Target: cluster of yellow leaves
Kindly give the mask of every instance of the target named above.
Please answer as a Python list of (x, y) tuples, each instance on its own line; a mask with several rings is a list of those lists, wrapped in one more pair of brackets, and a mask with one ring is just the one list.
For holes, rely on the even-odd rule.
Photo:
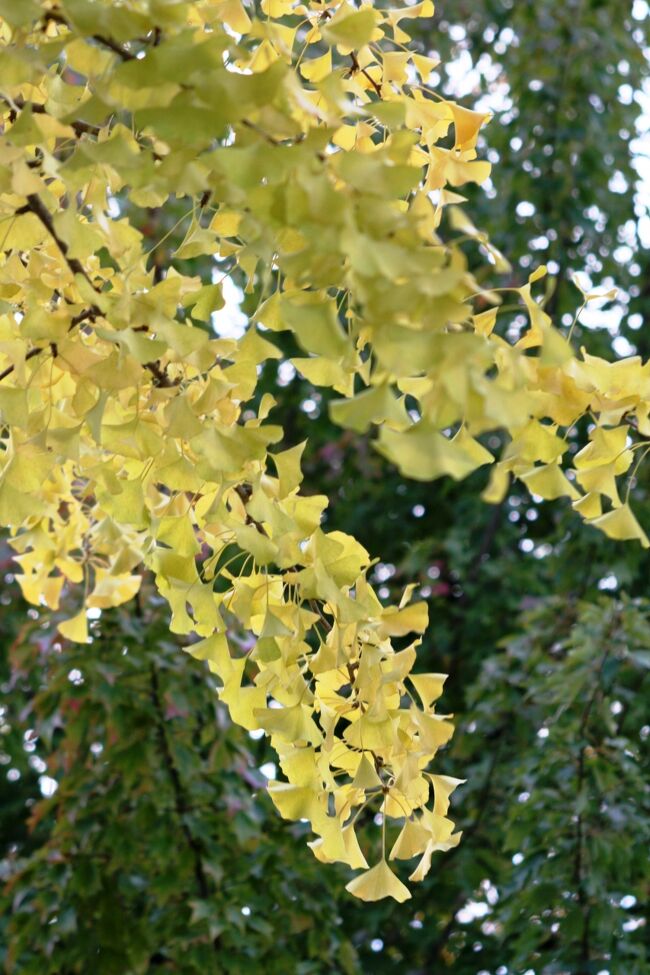
[[(282, 816), (312, 823), (316, 857), (364, 870), (348, 887), (362, 899), (410, 896), (385, 859), (420, 858), (410, 879), (422, 880), (435, 852), (459, 841), (446, 812), (455, 780), (426, 771), (453, 728), (434, 708), (444, 680), (439, 674), (414, 674), (416, 638), (427, 625), (426, 608), (405, 596), (400, 607), (382, 607), (366, 578), (370, 555), (349, 536), (320, 528), (326, 498), (300, 495), (302, 445), (277, 450), (283, 430), (267, 420), (275, 402), (267, 395), (252, 409), (261, 364), (281, 356), (272, 333), (290, 330), (303, 354), (291, 361), (310, 382), (337, 390), (333, 419), (360, 432), (378, 427), (377, 448), (410, 477), (462, 476), (495, 459), (476, 438), (491, 429), (507, 430), (508, 444), (494, 471), (485, 497), (498, 501), (513, 474), (544, 499), (568, 495), (581, 516), (613, 537), (647, 539), (616, 486), (634, 460), (630, 431), (650, 434), (650, 373), (637, 359), (615, 364), (573, 354), (532, 294), (533, 277), (518, 293), (531, 327), (514, 345), (498, 335), (499, 295), (479, 289), (454, 234), (473, 237), (499, 262), (503, 262), (460, 209), (459, 185), (486, 180), (490, 165), (475, 158), (478, 133), (487, 116), (438, 97), (425, 85), (436, 61), (406, 48), (408, 20), (433, 15), (431, 0), (410, 6), (331, 0), (165, 0), (0, 0), (0, 523), (11, 529), (25, 598), (56, 610), (64, 587), (78, 587), (80, 612), (59, 626), (65, 638), (89, 641), (86, 610), (112, 607), (133, 598), (146, 567), (170, 606), (172, 631), (201, 638), (187, 647), (217, 674), (234, 722), (268, 733), (285, 777), (268, 788)], [(176, 264), (194, 258), (238, 270), (263, 298), (242, 340), (214, 338), (208, 323), (222, 303), (220, 283), (185, 274)], [(186, 203), (186, 235), (168, 267), (157, 274), (141, 226), (145, 209), (165, 210)], [(354, 832), (355, 819), (373, 802), (384, 817), (381, 861), (369, 869)], [(594, 423), (570, 479), (561, 467), (568, 431), (585, 415)], [(250, 635), (247, 653), (228, 643), (233, 620)], [(402, 830), (387, 855), (385, 822)]]

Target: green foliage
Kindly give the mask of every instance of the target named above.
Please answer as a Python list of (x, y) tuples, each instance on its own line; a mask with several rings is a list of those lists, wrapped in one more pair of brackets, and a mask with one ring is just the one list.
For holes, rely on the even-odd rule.
[[(621, 289), (615, 318), (621, 315), (621, 331), (645, 356), (647, 343), (638, 316), (642, 310), (648, 239), (639, 237), (638, 221), (647, 212), (640, 177), (641, 122), (638, 93), (647, 74), (648, 26), (642, 5), (626, 1), (615, 6), (600, 0), (569, 0), (561, 4), (546, 0), (528, 3), (488, 0), (439, 5), (438, 33), (432, 44), (443, 53), (443, 62), (462, 56), (476, 68), (471, 95), (497, 112), (486, 139), (492, 170), (493, 189), (488, 195), (476, 194), (471, 204), (480, 224), (519, 270), (549, 261), (558, 279), (549, 290), (548, 310), (569, 325), (575, 312), (575, 291), (569, 280), (570, 272), (587, 272), (595, 283), (607, 281)], [(467, 76), (448, 81), (444, 64), (441, 73), (446, 90), (468, 92)], [(591, 349), (599, 350), (598, 336), (578, 330)], [(433, 39), (421, 34), (420, 44), (429, 48)], [(603, 349), (611, 337), (602, 335)]]
[[(217, 702), (215, 682), (193, 669), (171, 636), (160, 600), (147, 590), (139, 614), (114, 609), (92, 625), (93, 654), (76, 644), (61, 644), (51, 623), (35, 618), (21, 624), (10, 651), (11, 685), (5, 685), (3, 749), (22, 779), (4, 788), (13, 792), (12, 806), (4, 809), (2, 876), (5, 883), (0, 938), (7, 971), (25, 973), (98, 972), (108, 975), (156, 971), (246, 973), (258, 966), (271, 973), (317, 973), (330, 963), (346, 974), (357, 971), (356, 953), (342, 930), (333, 879), (323, 878), (320, 864), (304, 857), (304, 828), (288, 829), (280, 823), (264, 793), (264, 777), (256, 767), (263, 759), (254, 742), (231, 725), (225, 707)], [(33, 770), (26, 783), (24, 774), (35, 767), (46, 772), (45, 791), (57, 786), (51, 798), (40, 798)]]

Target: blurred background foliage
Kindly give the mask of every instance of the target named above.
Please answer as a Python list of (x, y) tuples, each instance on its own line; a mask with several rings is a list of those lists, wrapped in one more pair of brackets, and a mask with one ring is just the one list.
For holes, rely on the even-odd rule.
[[(406, 483), (375, 453), (370, 439), (337, 429), (329, 422), (326, 398), (283, 364), (267, 363), (260, 390), (273, 392), (288, 447), (307, 438), (305, 490), (331, 496), (328, 527), (351, 531), (379, 558), (372, 577), (386, 600), (414, 580), (432, 616), (419, 668), (450, 673), (443, 705), (456, 714), (457, 733), (442, 757), (443, 771), (469, 780), (456, 794), (454, 814), (465, 835), (460, 847), (444, 855), (408, 903), (357, 904), (343, 890), (345, 870), (319, 865), (306, 847), (304, 829), (279, 820), (264, 792), (265, 776), (272, 775), (265, 743), (230, 725), (208, 672), (185, 655), (167, 629), (166, 612), (146, 583), (138, 602), (92, 620), (93, 646), (70, 646), (55, 636), (55, 620), (21, 603), (7, 550), (0, 551), (0, 965), (15, 975), (136, 975), (152, 972), (434, 975), (648, 975), (650, 971), (650, 767), (648, 555), (630, 543), (614, 543), (581, 524), (563, 503), (539, 503), (517, 488), (496, 508), (479, 501), (484, 473), (462, 482)], [(573, 338), (602, 356), (649, 355), (650, 245), (650, 97), (642, 91), (647, 74), (649, 8), (645, 0), (455, 0), (441, 0), (435, 17), (416, 39), (423, 52), (437, 51), (449, 67), (431, 80), (461, 99), (494, 111), (482, 149), (495, 164), (492, 182), (472, 195), (470, 215), (512, 262), (490, 280), (521, 283), (536, 264), (547, 263), (554, 277), (546, 305), (567, 329), (580, 302), (569, 276), (577, 270), (598, 289), (619, 288), (617, 300), (587, 309)], [(236, 330), (259, 298), (232, 287), (214, 327)], [(184, 214), (181, 200), (177, 213), (150, 211), (141, 227), (156, 242)], [(153, 255), (161, 274), (183, 233), (183, 221)], [(650, 525), (648, 484), (632, 483), (639, 518)], [(484, 258), (467, 250), (478, 269)], [(507, 329), (520, 327), (514, 310)]]

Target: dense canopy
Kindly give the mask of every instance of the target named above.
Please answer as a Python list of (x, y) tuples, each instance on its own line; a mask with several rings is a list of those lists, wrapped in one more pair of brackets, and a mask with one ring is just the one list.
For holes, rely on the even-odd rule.
[[(448, 716), (435, 712), (445, 676), (416, 671), (416, 650), (429, 616), (410, 585), (396, 605), (386, 606), (369, 581), (373, 553), (326, 518), (326, 496), (300, 492), (303, 442), (293, 442), (273, 420), (275, 398), (258, 387), (265, 362), (288, 361), (310, 384), (336, 392), (329, 409), (333, 422), (360, 435), (376, 429), (375, 449), (410, 479), (464, 478), (484, 465), (493, 465), (484, 500), (501, 505), (514, 476), (537, 499), (569, 498), (578, 515), (613, 539), (649, 542), (628, 501), (650, 434), (650, 372), (638, 357), (612, 362), (571, 347), (574, 328), (561, 335), (536, 295), (546, 269), (533, 269), (526, 283), (501, 289), (476, 267), (475, 248), (496, 276), (510, 265), (472, 223), (459, 190), (488, 178), (490, 163), (477, 157), (477, 138), (489, 114), (445, 98), (426, 85), (436, 60), (408, 46), (410, 30), (434, 12), (431, 2), (405, 6), (263, 0), (256, 11), (236, 0), (114, 4), (75, 0), (53, 5), (3, 1), (0, 64), (4, 100), (0, 368), (2, 443), (0, 519), (11, 531), (23, 596), (37, 607), (75, 606), (57, 626), (68, 642), (93, 642), (87, 619), (134, 599), (148, 570), (171, 611), (171, 632), (218, 677), (221, 698), (237, 725), (269, 735), (285, 778), (269, 783), (270, 796), (284, 818), (311, 821), (315, 857), (363, 870), (347, 887), (363, 900), (411, 896), (386, 859), (415, 859), (410, 880), (423, 881), (435, 853), (459, 842), (446, 812), (457, 780), (428, 768), (453, 731)], [(241, 339), (215, 338), (209, 324), (223, 303), (222, 286), (234, 274), (256, 301)], [(357, 841), (354, 824), (367, 807), (382, 815), (382, 840), (372, 850), (372, 867)], [(148, 217), (174, 215), (165, 236), (149, 240)], [(174, 234), (182, 237), (167, 256), (163, 244)], [(600, 294), (586, 290), (578, 314)], [(387, 844), (386, 821), (399, 827)], [(512, 322), (512, 303), (527, 323)]]

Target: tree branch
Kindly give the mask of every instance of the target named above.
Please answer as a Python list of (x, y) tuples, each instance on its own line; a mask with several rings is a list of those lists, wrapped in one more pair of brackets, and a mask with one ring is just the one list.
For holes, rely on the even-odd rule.
[[(133, 54), (113, 39), (99, 34), (95, 34), (91, 36), (96, 42), (106, 47), (116, 54), (124, 61), (129, 61), (135, 59), (135, 55)], [(74, 28), (66, 18), (58, 10), (52, 10), (44, 13), (43, 17), (44, 23), (51, 22), (56, 23), (66, 27), (72, 32), (74, 32)]]
[(150, 371), (154, 379), (154, 385), (163, 388), (168, 388), (180, 385), (180, 379), (170, 379), (165, 369), (156, 361), (152, 361), (144, 363), (143, 367)]
[(53, 239), (64, 258), (73, 276), (79, 273), (96, 293), (100, 293), (77, 258), (70, 257), (68, 244), (59, 236), (55, 228), (51, 214), (38, 195), (30, 193), (27, 197), (27, 204), (15, 211), (17, 215), (31, 211), (40, 221)]
[[(27, 204), (15, 211), (17, 215), (30, 212), (37, 216), (56, 244), (73, 275), (80, 274), (86, 281), (95, 293), (99, 295), (99, 291), (78, 259), (69, 256), (67, 243), (59, 236), (54, 226), (52, 216), (38, 195), (31, 194), (27, 196)], [(169, 378), (165, 370), (158, 361), (144, 363), (144, 367), (153, 375), (156, 386), (169, 388), (180, 384), (180, 380), (173, 380)], [(95, 317), (101, 314), (101, 310), (97, 306), (93, 305), (90, 310)], [(8, 370), (13, 372), (13, 366)], [(33, 354), (37, 353), (32, 349)], [(5, 377), (0, 375), (0, 379)]]
[[(34, 114), (49, 115), (44, 104), (40, 103), (33, 103), (19, 97), (11, 101), (5, 96), (0, 95), (0, 100), (4, 102), (9, 108), (9, 118), (12, 123), (17, 119), (18, 112), (26, 109), (30, 110)], [(100, 132), (100, 127), (78, 120), (64, 123), (72, 128), (76, 135), (79, 137), (83, 134), (96, 135)]]
[[(49, 346), (44, 347), (39, 347), (31, 349), (25, 356), (25, 361), (26, 361), (34, 357), (40, 353)], [(0, 373), (0, 382), (6, 378), (12, 373), (14, 372), (15, 366), (10, 364), (5, 370)]]
[[(83, 322), (87, 320), (94, 321), (100, 310), (93, 306), (84, 310), (73, 317), (68, 328), (68, 333)], [(54, 351), (52, 343), (47, 345), (36, 347), (27, 352), (24, 361), (28, 361), (47, 349)], [(15, 369), (15, 365), (10, 365), (5, 370), (0, 373), (0, 382), (13, 373)]]
[(512, 475), (509, 473), (507, 487), (503, 497), (500, 502), (492, 506), (492, 510), (487, 522), (478, 552), (473, 560), (472, 565), (469, 570), (466, 581), (471, 582), (476, 581), (485, 559), (489, 554), (498, 529), (502, 514), (510, 493), (510, 488), (512, 484)]
[(201, 898), (205, 900), (209, 895), (210, 889), (203, 865), (201, 844), (193, 835), (187, 822), (187, 816), (190, 811), (178, 770), (175, 764), (167, 736), (158, 673), (153, 662), (150, 667), (150, 697), (156, 716), (156, 729), (161, 755), (171, 784), (176, 812), (180, 822), (182, 832), (193, 859), (194, 873), (198, 892)]
[(360, 72), (369, 82), (378, 96), (382, 99), (382, 92), (381, 87), (373, 78), (365, 68), (361, 68), (355, 52), (354, 51), (349, 54), (352, 64), (350, 74), (354, 74)]
[[(235, 491), (240, 498), (245, 509), (252, 493), (252, 487), (248, 484), (240, 484), (235, 487)], [(263, 525), (251, 516), (246, 509), (246, 525), (253, 525), (259, 533), (267, 537), (269, 537)]]
[[(575, 834), (576, 848), (573, 867), (573, 880), (576, 886), (577, 898), (583, 917), (583, 926), (580, 941), (580, 967), (576, 975), (589, 975), (591, 958), (590, 931), (591, 909), (584, 881), (584, 822), (581, 812), (577, 812)], [(584, 785), (586, 772), (585, 765), (585, 755), (588, 744), (585, 740), (590, 715), (601, 688), (601, 680), (606, 663), (611, 651), (611, 637), (619, 615), (615, 614), (604, 635), (605, 649), (597, 669), (593, 688), (583, 710), (579, 726), (578, 739), (581, 742), (577, 762), (577, 779), (576, 798), (578, 802)]]

